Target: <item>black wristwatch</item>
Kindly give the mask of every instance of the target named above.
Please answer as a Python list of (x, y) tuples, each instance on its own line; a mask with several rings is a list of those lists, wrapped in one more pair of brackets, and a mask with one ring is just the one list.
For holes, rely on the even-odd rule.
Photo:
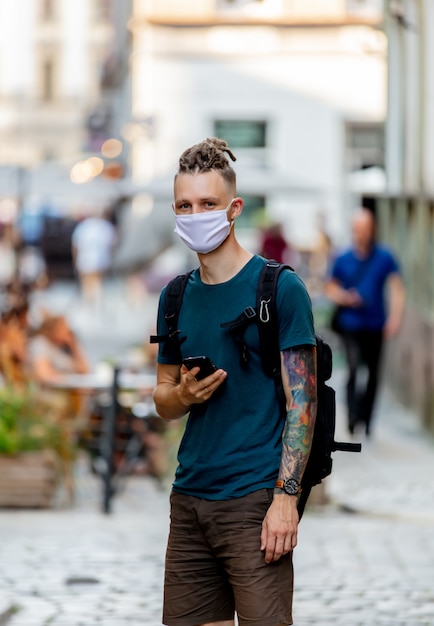
[(300, 487), (299, 483), (296, 479), (292, 478), (288, 478), (284, 480), (277, 480), (275, 486), (276, 488), (284, 491), (288, 495), (298, 495), (300, 491)]

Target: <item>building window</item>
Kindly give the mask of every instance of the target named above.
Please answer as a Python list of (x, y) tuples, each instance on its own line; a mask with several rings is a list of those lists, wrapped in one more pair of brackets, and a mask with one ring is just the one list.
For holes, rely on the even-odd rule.
[(266, 135), (267, 125), (265, 121), (237, 120), (216, 120), (214, 123), (215, 136), (225, 139), (231, 148), (266, 148)]
[(384, 125), (381, 123), (363, 124), (365, 123), (348, 123), (346, 128), (347, 142), (346, 140), (347, 148), (348, 164), (350, 171), (365, 169), (373, 166), (384, 168), (384, 143), (385, 139), (384, 134)]
[(111, 17), (111, 4), (110, 0), (94, 0), (94, 17), (95, 21), (109, 21)]
[(49, 21), (55, 18), (55, 8), (56, 0), (42, 0), (41, 9), (41, 15), (43, 20), (45, 21)]
[(44, 59), (42, 66), (42, 99), (46, 102), (51, 102), (54, 98), (54, 62), (50, 59)]
[(265, 1), (263, 0), (218, 0), (218, 8), (223, 9), (229, 7), (241, 7), (246, 5), (253, 4), (263, 3)]

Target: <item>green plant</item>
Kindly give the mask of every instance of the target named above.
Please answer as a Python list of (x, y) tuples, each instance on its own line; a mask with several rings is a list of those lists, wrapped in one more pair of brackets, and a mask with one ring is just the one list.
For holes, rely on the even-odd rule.
[(56, 452), (61, 459), (68, 460), (72, 458), (75, 446), (67, 423), (59, 414), (48, 398), (39, 393), (38, 389), (29, 387), (23, 390), (18, 390), (10, 386), (5, 386), (0, 389), (0, 454), (12, 455), (22, 452), (50, 449)]

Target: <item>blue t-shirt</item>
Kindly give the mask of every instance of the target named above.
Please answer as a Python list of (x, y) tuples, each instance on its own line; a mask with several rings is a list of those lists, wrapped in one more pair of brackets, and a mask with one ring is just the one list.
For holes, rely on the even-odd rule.
[[(212, 285), (203, 283), (198, 269), (194, 271), (187, 284), (179, 317), (182, 357), (206, 355), (219, 367), (229, 372), (227, 378), (207, 403), (192, 406), (178, 453), (178, 466), (173, 487), (178, 492), (210, 500), (221, 500), (239, 497), (259, 489), (274, 487), (280, 465), (282, 432), (284, 421), (280, 414), (273, 380), (265, 375), (262, 369), (258, 329), (255, 323), (248, 325), (244, 336), (250, 351), (247, 369), (241, 368), (239, 350), (228, 329), (222, 329), (220, 324), (235, 319), (248, 305), (255, 307), (257, 286), (264, 259), (255, 255), (236, 276), (224, 283)], [(316, 345), (311, 304), (305, 285), (294, 272), (284, 271), (279, 278), (277, 297), (280, 350), (300, 345)], [(164, 289), (160, 298), (158, 321), (158, 334), (168, 332), (164, 316)], [(176, 356), (163, 356), (161, 345), (157, 362), (169, 364), (180, 363)]]
[(367, 258), (363, 259), (358, 258), (352, 249), (347, 251), (336, 258), (332, 271), (332, 277), (338, 281), (340, 285), (346, 289), (355, 288), (363, 300), (363, 306), (355, 308), (343, 308), (340, 314), (339, 319), (342, 328), (349, 331), (368, 330), (378, 331), (382, 329), (386, 320), (385, 289), (388, 277), (394, 273), (399, 272), (399, 266), (391, 251), (384, 247), (376, 244)]

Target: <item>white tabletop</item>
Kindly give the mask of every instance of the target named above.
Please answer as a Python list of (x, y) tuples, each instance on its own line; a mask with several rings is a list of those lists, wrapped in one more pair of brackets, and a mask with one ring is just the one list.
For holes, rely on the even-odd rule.
[[(111, 388), (113, 384), (113, 371), (107, 370), (103, 372), (98, 370), (85, 374), (67, 374), (63, 375), (61, 380), (51, 386), (56, 388), (81, 390), (107, 390)], [(119, 389), (142, 390), (152, 390), (156, 384), (156, 375), (148, 372), (141, 372), (123, 371), (121, 370), (118, 375), (118, 385)]]

